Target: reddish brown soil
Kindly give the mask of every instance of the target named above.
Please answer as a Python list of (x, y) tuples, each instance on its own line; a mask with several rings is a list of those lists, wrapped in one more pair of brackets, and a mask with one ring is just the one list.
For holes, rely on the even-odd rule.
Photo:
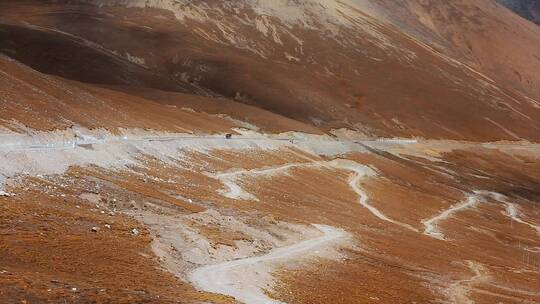
[[(533, 248), (539, 244), (538, 235), (530, 227), (513, 222), (503, 214), (504, 206), (499, 202), (492, 200), (480, 204), (477, 209), (464, 211), (441, 223), (439, 227), (451, 241), (445, 242), (417, 234), (401, 231), (394, 226), (370, 224), (374, 217), (354, 205), (353, 199), (340, 198), (342, 202), (350, 202), (341, 215), (331, 197), (327, 199), (322, 195), (316, 195), (328, 205), (309, 201), (309, 207), (303, 208), (304, 214), (317, 213), (320, 217), (322, 213), (333, 225), (345, 225), (358, 239), (362, 251), (349, 253), (346, 262), (324, 262), (308, 270), (292, 270), (279, 272), (279, 277), (288, 284), (278, 288), (277, 294), (288, 303), (375, 303), (432, 302), (445, 297), (440, 293), (454, 280), (467, 280), (475, 275), (466, 265), (467, 261), (474, 261), (483, 265), (485, 274), (490, 278), (473, 284), (469, 297), (479, 303), (492, 303), (497, 299), (506, 303), (533, 303), (540, 300), (537, 287), (540, 281), (538, 274), (538, 253), (526, 252), (524, 248)], [(453, 204), (459, 199), (455, 189), (470, 191), (474, 189), (488, 189), (479, 178), (466, 182), (446, 178), (438, 173), (429, 172), (410, 161), (384, 158), (371, 155), (355, 155), (350, 157), (370, 164), (380, 170), (381, 176), (363, 185), (372, 199), (372, 203), (391, 218), (417, 226), (422, 218), (430, 217)], [(504, 175), (513, 174), (510, 169), (498, 173), (498, 158), (504, 158), (506, 166), (520, 168), (524, 165), (521, 161), (511, 160), (496, 152), (497, 157), (492, 158), (490, 151), (463, 151), (449, 154), (447, 158), (461, 176), (465, 176), (462, 168), (477, 165), (469, 158), (478, 157), (493, 163), (493, 169), (481, 168), (494, 176), (490, 181), (492, 186), (504, 184)], [(538, 200), (530, 196), (526, 199), (507, 193), (532, 222), (538, 223)], [(521, 183), (534, 182), (537, 170), (520, 170), (521, 178), (513, 177), (513, 189), (520, 188)], [(269, 212), (280, 209), (275, 205), (285, 204), (289, 206), (287, 213), (292, 214), (303, 204), (294, 200), (294, 205), (288, 204), (291, 200), (273, 200), (273, 205)], [(330, 185), (331, 193), (336, 195), (349, 191)], [(303, 188), (294, 188), (290, 192), (297, 193)], [(312, 181), (317, 176), (310, 174)], [(327, 180), (321, 184), (333, 183)], [(408, 191), (401, 190), (406, 186)]]
[(0, 56), (0, 84), (1, 90), (0, 95), (5, 100), (0, 108), (1, 124), (9, 128), (18, 128), (16, 121), (32, 129), (44, 131), (69, 128), (75, 124), (89, 128), (106, 128), (114, 131), (120, 128), (141, 128), (174, 132), (202, 133), (231, 132), (230, 128), (242, 126), (225, 118), (210, 114), (224, 114), (236, 119), (255, 124), (266, 132), (280, 132), (293, 130), (314, 133), (321, 133), (317, 128), (253, 107), (225, 99), (217, 99), (178, 93), (165, 92), (148, 89), (139, 89), (123, 87), (98, 87), (40, 74), (6, 57)]
[[(540, 300), (536, 287), (540, 282), (537, 269), (540, 256), (524, 249), (540, 246), (538, 235), (529, 227), (510, 220), (502, 203), (486, 197), (475, 209), (462, 210), (438, 225), (448, 240), (441, 241), (380, 220), (360, 205), (347, 182), (350, 172), (324, 168), (293, 168), (287, 174), (242, 178), (242, 187), (257, 197), (259, 201), (240, 201), (224, 198), (217, 191), (224, 185), (202, 172), (219, 172), (243, 168), (261, 168), (309, 161), (295, 153), (283, 151), (247, 152), (215, 151), (210, 154), (194, 153), (185, 157), (178, 165), (166, 164), (150, 158), (142, 159), (145, 166), (118, 171), (95, 168), (74, 168), (64, 176), (49, 177), (45, 180), (32, 179), (24, 184), (27, 189), (9, 189), (17, 194), (16, 199), (2, 199), (4, 231), (2, 237), (2, 259), (6, 274), (2, 274), (2, 295), (7, 299), (60, 299), (68, 296), (75, 301), (131, 301), (164, 302), (182, 299), (186, 302), (206, 298), (214, 304), (226, 299), (194, 292), (192, 288), (159, 269), (159, 265), (148, 248), (149, 237), (141, 225), (119, 214), (112, 217), (107, 215), (108, 209), (131, 210), (141, 207), (130, 203), (144, 201), (175, 208), (180, 215), (212, 208), (249, 219), (251, 225), (259, 226), (262, 218), (309, 224), (318, 223), (340, 227), (351, 233), (358, 248), (341, 250), (345, 258), (335, 261), (323, 260), (275, 271), (279, 282), (272, 294), (288, 303), (371, 303), (434, 302), (448, 298), (446, 293), (452, 284), (462, 285), (468, 298), (482, 304), (495, 300), (507, 303), (533, 303)], [(360, 183), (370, 197), (370, 203), (392, 219), (412, 225), (422, 231), (421, 220), (434, 216), (464, 198), (460, 191), (489, 190), (506, 194), (513, 203), (518, 204), (524, 220), (538, 224), (539, 215), (535, 186), (539, 177), (537, 163), (532, 163), (533, 154), (521, 152), (519, 157), (492, 150), (468, 148), (443, 155), (444, 167), (455, 172), (453, 176), (436, 169), (443, 164), (419, 157), (399, 156), (387, 153), (373, 154), (350, 154), (348, 158), (373, 167), (379, 175)], [(194, 222), (192, 226), (216, 246), (235, 246), (236, 240), (245, 240), (247, 236), (229, 231), (218, 225), (201, 226)], [(78, 198), (79, 193), (97, 192), (104, 198), (100, 210)], [(479, 266), (481, 278), (475, 281), (469, 262)], [(472, 168), (488, 176), (489, 180), (470, 175)], [(134, 226), (143, 232), (138, 238), (129, 234)], [(177, 195), (193, 198), (194, 203), (176, 199)], [(92, 225), (102, 227), (98, 234), (90, 232)], [(107, 223), (112, 224), (113, 230), (102, 228)], [(69, 290), (73, 287), (79, 288), (76, 293)]]
[(103, 127), (113, 130), (120, 128), (142, 128), (181, 132), (190, 132), (194, 130), (205, 132), (216, 132), (229, 130), (234, 124), (224, 119), (220, 118), (169, 107), (141, 98), (115, 91), (94, 87), (49, 76), (38, 73), (8, 58), (0, 56), (0, 69), (3, 73), (0, 77), (1, 94), (3, 101), (0, 110), (3, 125), (12, 128), (16, 128), (18, 123), (37, 130), (67, 129), (75, 123), (86, 128), (98, 128)]
[(510, 92), (520, 91), (533, 98), (538, 99), (540, 93), (538, 89), (539, 76), (536, 71), (540, 68), (540, 60), (534, 56), (539, 47), (540, 39), (537, 34), (540, 30), (538, 26), (526, 21), (490, 0), (478, 0), (473, 2), (465, 0), (456, 0), (440, 2), (428, 2), (416, 0), (409, 0), (399, 3), (389, 0), (385, 0), (378, 2), (393, 16), (389, 19), (406, 32), (430, 45), (434, 43), (441, 44), (437, 48), (443, 53), (448, 54), (473, 67), (478, 71), (497, 82), (501, 87)]
[[(233, 200), (217, 192), (225, 186), (211, 175), (218, 172), (279, 166), (325, 159), (296, 150), (219, 150), (187, 153), (175, 163), (166, 163), (141, 154), (139, 164), (126, 168), (74, 167), (64, 174), (41, 177), (21, 176), (6, 189), (16, 197), (0, 197), (0, 302), (147, 303), (233, 303), (228, 297), (200, 292), (165, 270), (151, 248), (151, 230), (127, 215), (146, 207), (146, 202), (166, 208), (180, 217), (214, 209), (259, 228), (281, 221), (309, 225), (315, 223), (340, 227), (348, 232), (357, 246), (339, 249), (344, 256), (334, 260), (317, 260), (276, 270), (277, 286), (269, 293), (287, 303), (470, 303), (539, 303), (540, 238), (533, 228), (508, 217), (505, 204), (490, 197), (479, 198), (478, 206), (457, 212), (437, 224), (446, 241), (423, 234), (424, 220), (432, 218), (480, 190), (501, 193), (520, 210), (519, 217), (533, 225), (540, 225), (540, 166), (538, 152), (523, 142), (506, 151), (469, 144), (456, 149), (441, 149), (445, 142), (431, 144), (429, 159), (422, 150), (399, 154), (375, 149), (341, 156), (371, 167), (378, 175), (360, 181), (371, 205), (391, 219), (418, 229), (418, 233), (381, 219), (359, 204), (358, 196), (348, 184), (352, 172), (326, 167), (300, 167), (272, 176), (242, 176), (238, 184), (259, 200)], [(368, 20), (398, 48), (388, 52), (364, 31), (342, 29), (342, 36), (357, 45), (349, 48), (331, 39), (323, 40), (319, 32), (299, 27), (289, 29), (304, 42), (299, 63), (282, 59), (284, 52), (294, 53), (295, 40), (287, 38), (279, 47), (248, 27), (235, 23), (237, 14), (217, 1), (196, 1), (211, 5), (211, 17), (234, 25), (238, 33), (255, 41), (254, 46), (269, 51), (265, 59), (251, 52), (202, 38), (194, 29), (217, 33), (215, 25), (202, 21), (179, 22), (172, 13), (164, 10), (82, 5), (75, 1), (0, 1), (0, 119), (0, 126), (19, 131), (25, 128), (48, 131), (76, 126), (114, 130), (133, 128), (188, 133), (223, 133), (244, 125), (217, 113), (253, 124), (268, 132), (295, 131), (318, 133), (339, 127), (355, 128), (374, 136), (415, 136), (482, 141), (521, 138), (540, 141), (540, 113), (538, 105), (540, 30), (487, 1), (451, 0), (436, 5), (425, 1), (378, 1), (377, 5), (397, 13), (388, 14), (391, 25)], [(189, 225), (214, 246), (236, 246), (238, 240), (251, 241), (250, 237), (213, 223), (204, 226), (194, 221)], [(79, 195), (99, 194), (99, 207)], [(240, 14), (255, 18), (255, 11), (247, 6)], [(404, 58), (399, 49), (415, 53), (414, 59)], [(451, 63), (446, 56), (459, 59), (464, 65)], [(129, 53), (145, 63), (127, 59)]]
[[(540, 45), (538, 28), (523, 24), (519, 18), (501, 8), (495, 8), (484, 0), (469, 5), (460, 0), (453, 0), (437, 6), (418, 4), (416, 0), (410, 0), (403, 4), (388, 1), (395, 9), (387, 8), (384, 1), (378, 4), (387, 9), (397, 26), (373, 25), (397, 47), (414, 53), (417, 59), (410, 63), (398, 52), (386, 52), (360, 29), (348, 31), (344, 29), (342, 35), (356, 44), (354, 49), (345, 47), (334, 41), (321, 41), (320, 33), (300, 28), (291, 29), (294, 35), (302, 38), (304, 51), (300, 63), (284, 61), (283, 52), (296, 54), (294, 41), (285, 41), (283, 46), (273, 44), (256, 32), (237, 23), (234, 12), (219, 15), (219, 11), (228, 12), (219, 2), (209, 2), (216, 7), (211, 16), (231, 24), (244, 36), (256, 42), (255, 46), (270, 52), (266, 59), (247, 51), (201, 38), (193, 28), (199, 28), (209, 32), (219, 32), (214, 25), (192, 20), (181, 24), (168, 10), (106, 7), (33, 1), (2, 2), (2, 25), (10, 30), (0, 32), (2, 52), (40, 71), (87, 82), (157, 88), (197, 94), (221, 95), (307, 124), (319, 124), (324, 129), (340, 127), (357, 128), (370, 134), (382, 136), (421, 136), (431, 138), (450, 138), (482, 141), (520, 137), (538, 140), (540, 115), (532, 99), (538, 99), (538, 59), (533, 56)], [(456, 65), (445, 59), (446, 54), (487, 75), (486, 78), (464, 66)], [(125, 53), (145, 59), (144, 67), (127, 61)], [(432, 50), (419, 43), (418, 39), (434, 46)], [(246, 7), (245, 14), (254, 17), (254, 11)], [(261, 116), (255, 113), (251, 121), (256, 123)], [(291, 129), (300, 129), (300, 124), (294, 124)], [(54, 51), (42, 52), (34, 50), (49, 49)], [(242, 114), (238, 117), (248, 117), (252, 114)], [(269, 118), (262, 120), (266, 127)], [(190, 75), (187, 82), (182, 75)], [(160, 99), (162, 95), (149, 94)], [(149, 48), (160, 52), (148, 52)], [(92, 43), (81, 43), (81, 39)]]
[[(195, 291), (192, 287), (179, 281), (170, 274), (160, 269), (160, 265), (149, 249), (150, 237), (139, 223), (118, 213), (113, 216), (99, 212), (105, 207), (98, 208), (79, 198), (79, 194), (88, 191), (94, 192), (98, 184), (85, 178), (73, 178), (80, 175), (80, 171), (76, 171), (71, 175), (50, 181), (34, 179), (26, 180), (24, 188), (11, 189), (19, 195), (13, 199), (0, 198), (0, 268), (2, 272), (0, 276), (0, 303), (35, 303), (67, 301), (73, 303), (192, 303), (198, 301), (211, 300), (217, 303), (226, 303), (226, 297), (211, 296)], [(123, 199), (122, 193), (103, 189), (108, 196)], [(135, 237), (130, 231), (135, 228), (142, 233)], [(100, 227), (99, 232), (92, 232), (91, 227)], [(106, 229), (105, 224), (111, 225), (113, 229)], [(62, 187), (58, 183), (68, 183)]]

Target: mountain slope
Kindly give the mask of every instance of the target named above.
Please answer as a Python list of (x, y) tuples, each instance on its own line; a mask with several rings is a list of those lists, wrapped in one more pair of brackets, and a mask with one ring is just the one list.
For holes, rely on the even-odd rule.
[(532, 21), (539, 25), (540, 25), (540, 2), (533, 0), (496, 0), (501, 4), (510, 9), (519, 15), (524, 18)]
[(243, 127), (246, 122), (258, 125), (262, 131), (279, 132), (294, 130), (315, 133), (320, 132), (315, 128), (257, 108), (252, 107), (227, 99), (218, 99), (150, 89), (112, 86), (112, 87), (90, 85), (40, 73), (8, 57), (0, 55), (0, 96), (2, 103), (0, 107), (0, 127), (20, 132), (65, 130), (74, 127), (93, 129), (103, 128), (115, 132), (122, 129), (137, 128), (171, 132), (206, 133), (216, 133), (229, 131), (233, 127)]
[(0, 2), (0, 303), (183, 303), (187, 304), (278, 303), (298, 304), (419, 303), (540, 303), (540, 178), (539, 27), (490, 0), (230, 0), (25, 0)]
[[(89, 80), (91, 72), (80, 73), (78, 58), (65, 55), (53, 66), (47, 66), (48, 57), (25, 56), (26, 41), (37, 41), (23, 32), (15, 37), (3, 36), (3, 52), (42, 71), (80, 80), (113, 84), (128, 84), (214, 96), (223, 96), (328, 130), (334, 128), (352, 128), (371, 136), (393, 136), (464, 139), (481, 141), (503, 139), (539, 139), (539, 77), (540, 59), (535, 57), (540, 46), (540, 30), (487, 0), (471, 4), (458, 0), (427, 6), (420, 1), (299, 1), (292, 3), (285, 1), (134, 1), (84, 1), (98, 6), (73, 1), (69, 4), (3, 3), (4, 19), (25, 29), (30, 24), (83, 39), (92, 51), (105, 50), (117, 61), (128, 61), (122, 73), (115, 72), (110, 57), (95, 60), (89, 68), (98, 74)], [(41, 47), (67, 49), (53, 39), (48, 39)], [(520, 48), (512, 48), (507, 45), (524, 45)], [(120, 79), (113, 78), (131, 71)]]

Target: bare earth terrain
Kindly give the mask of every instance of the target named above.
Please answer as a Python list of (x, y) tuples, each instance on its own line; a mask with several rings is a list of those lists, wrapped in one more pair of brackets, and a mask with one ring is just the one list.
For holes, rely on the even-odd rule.
[(540, 32), (540, 28), (492, 1), (347, 0), (137, 1), (24, 1), (0, 1), (0, 303), (245, 303), (249, 304), (406, 303), (540, 303)]

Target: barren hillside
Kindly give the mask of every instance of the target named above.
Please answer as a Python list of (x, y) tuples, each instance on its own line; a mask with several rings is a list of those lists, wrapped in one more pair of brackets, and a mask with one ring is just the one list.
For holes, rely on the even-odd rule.
[[(407, 303), (540, 303), (540, 28), (494, 1), (348, 0), (194, 0), (72, 0), (40, 1), (0, 1), (0, 303), (244, 303), (248, 304)], [(524, 9), (534, 18), (534, 4), (505, 2), (515, 10)]]
[(2, 51), (9, 56), (39, 71), (78, 81), (112, 85), (122, 85), (212, 96), (222, 96), (327, 130), (344, 127), (362, 132), (369, 136), (411, 136), (476, 140), (517, 139), (538, 139), (538, 84), (540, 29), (487, 0), (471, 3), (456, 0), (434, 5), (426, 5), (416, 1), (388, 1), (319, 2), (313, 0), (296, 2), (278, 1), (97, 1), (86, 4), (68, 3), (17, 2), (5, 1), (2, 5)]
[(534, 0), (498, 0), (499, 3), (510, 9), (519, 15), (526, 19), (530, 20), (535, 23), (540, 25), (540, 3)]

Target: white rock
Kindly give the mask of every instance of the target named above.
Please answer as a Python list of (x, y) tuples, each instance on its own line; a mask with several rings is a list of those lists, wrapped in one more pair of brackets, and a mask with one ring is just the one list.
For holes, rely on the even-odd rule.
[(12, 197), (15, 195), (1, 190), (0, 191), (0, 196), (7, 197)]

